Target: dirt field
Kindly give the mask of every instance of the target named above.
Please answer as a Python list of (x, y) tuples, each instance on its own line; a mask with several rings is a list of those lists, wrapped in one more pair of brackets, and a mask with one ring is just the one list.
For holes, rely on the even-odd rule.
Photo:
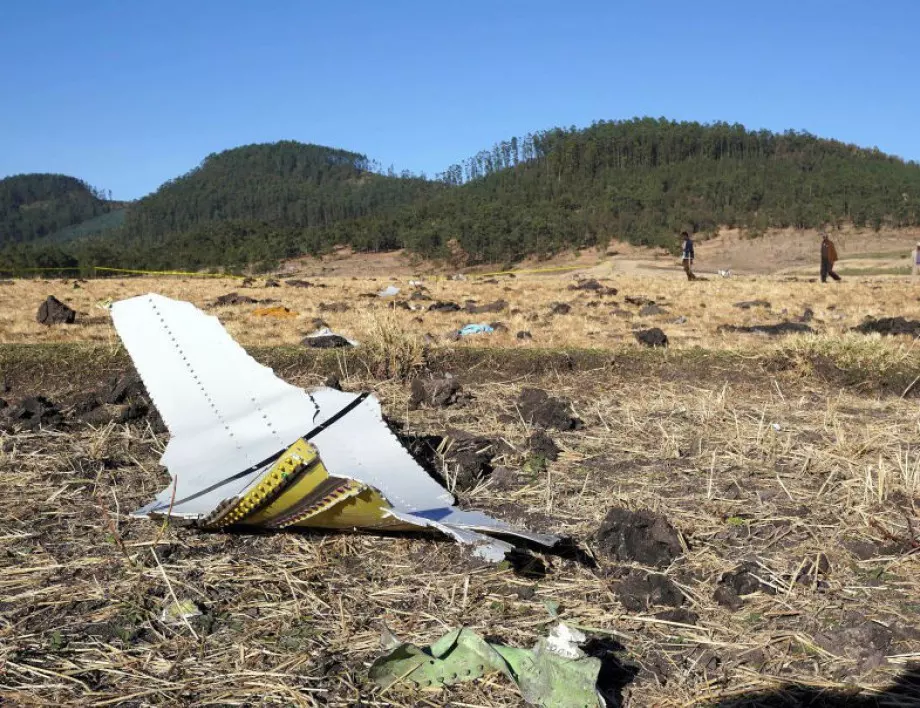
[[(920, 318), (920, 284), (896, 275), (860, 275), (823, 286), (804, 273), (754, 274), (687, 284), (669, 258), (630, 253), (603, 259), (584, 253), (577, 272), (461, 280), (426, 278), (419, 289), (409, 269), (392, 276), (302, 270), (279, 276), (280, 288), (220, 279), (131, 278), (86, 282), (22, 281), (0, 286), (0, 364), (7, 407), (0, 415), (0, 700), (13, 705), (279, 705), (522, 706), (513, 685), (501, 677), (429, 692), (403, 687), (380, 694), (366, 679), (385, 625), (402, 639), (425, 645), (461, 624), (509, 645), (530, 646), (554, 624), (549, 607), (590, 636), (588, 650), (605, 661), (600, 687), (612, 706), (920, 705), (920, 411), (920, 356), (913, 337), (851, 332), (868, 317)], [(254, 355), (295, 385), (315, 386), (336, 375), (345, 391), (372, 390), (408, 441), (471, 434), (483, 456), (455, 490), (462, 504), (568, 539), (557, 551), (528, 550), (498, 566), (483, 566), (450, 541), (421, 535), (212, 533), (130, 519), (127, 515), (167, 484), (157, 461), (168, 438), (142, 391), (127, 378), (131, 368), (101, 303), (153, 290), (209, 308)], [(559, 451), (557, 456), (520, 411), (523, 389), (538, 388), (563, 402), (566, 422), (542, 431)], [(447, 407), (409, 408), (411, 382), (447, 372), (459, 378), (466, 395)], [(311, 350), (298, 344), (319, 319), (361, 344), (354, 350)], [(78, 310), (75, 325), (37, 325), (35, 309), (50, 294)], [(653, 537), (628, 540), (597, 532), (612, 508), (629, 535), (653, 523)], [(174, 598), (193, 600), (201, 615), (184, 624), (162, 616)], [(786, 323), (814, 330), (775, 337), (724, 328)], [(655, 326), (667, 333), (668, 349), (648, 349), (637, 342), (633, 330)], [(456, 328), (473, 322), (503, 323), (507, 331), (454, 340)], [(494, 312), (431, 311), (437, 301), (467, 307), (504, 301)], [(233, 292), (264, 302), (211, 307), (217, 297)], [(459, 477), (449, 447), (437, 462), (448, 481)], [(395, 298), (362, 297), (391, 284), (402, 290)], [(256, 309), (287, 306), (292, 316), (257, 316)], [(48, 399), (26, 411), (19, 401), (37, 394)], [(290, 279), (309, 280), (311, 288), (288, 285)]]

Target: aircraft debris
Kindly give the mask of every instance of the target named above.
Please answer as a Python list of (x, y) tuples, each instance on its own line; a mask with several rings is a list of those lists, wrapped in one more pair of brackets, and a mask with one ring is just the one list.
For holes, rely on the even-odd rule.
[(513, 546), (488, 534), (519, 538), (552, 547), (558, 540), (556, 536), (519, 530), (484, 513), (455, 508), (453, 496), (425, 472), (394, 435), (383, 419), (376, 397), (321, 388), (308, 392), (280, 380), (269, 368), (257, 363), (232, 339), (217, 319), (190, 304), (153, 293), (116, 302), (112, 308), (113, 322), (171, 436), (160, 463), (167, 467), (173, 481), (155, 500), (132, 514), (137, 517), (183, 519), (210, 530), (236, 526), (278, 529), (294, 527), (382, 530), (437, 530), (472, 548), (475, 556), (499, 562)]
[(525, 649), (489, 642), (473, 631), (465, 628), (452, 630), (432, 645), (424, 648), (401, 642), (385, 628), (382, 642), (389, 653), (375, 661), (369, 672), (370, 680), (384, 689), (402, 682), (421, 688), (435, 688), (478, 679), (492, 673), (501, 673), (516, 683), (526, 703), (547, 708), (560, 708), (574, 706), (588, 708), (605, 705), (596, 688), (602, 660), (587, 655), (578, 645), (587, 640), (580, 631), (562, 623), (557, 623), (547, 637), (539, 639), (533, 649)]

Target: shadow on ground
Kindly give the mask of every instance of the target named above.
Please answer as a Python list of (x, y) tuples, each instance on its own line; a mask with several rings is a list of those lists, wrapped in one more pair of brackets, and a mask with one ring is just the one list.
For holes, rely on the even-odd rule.
[(851, 693), (834, 690), (826, 690), (809, 686), (787, 685), (772, 691), (756, 692), (723, 700), (711, 708), (795, 708), (799, 707), (816, 708), (915, 708), (920, 706), (920, 664), (909, 668), (886, 689), (871, 695), (855, 692)]

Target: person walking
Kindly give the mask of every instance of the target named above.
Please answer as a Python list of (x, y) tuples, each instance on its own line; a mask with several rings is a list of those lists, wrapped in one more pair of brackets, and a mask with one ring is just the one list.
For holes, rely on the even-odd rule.
[(917, 277), (920, 273), (920, 243), (917, 243), (913, 251), (912, 256), (913, 265), (912, 268), (912, 276)]
[(835, 263), (838, 259), (835, 246), (826, 233), (822, 234), (821, 251), (821, 266), (820, 275), (822, 284), (826, 282), (829, 275), (834, 281), (841, 281), (840, 277), (833, 269)]
[(694, 244), (688, 232), (684, 231), (681, 236), (683, 242), (682, 247), (682, 262), (683, 268), (687, 276), (688, 280), (692, 281), (697, 279), (691, 268), (694, 260)]

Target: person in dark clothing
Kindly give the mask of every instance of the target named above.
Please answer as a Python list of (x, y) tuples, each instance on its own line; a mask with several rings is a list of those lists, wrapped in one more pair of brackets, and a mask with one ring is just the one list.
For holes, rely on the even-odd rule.
[(829, 238), (827, 234), (823, 234), (821, 246), (821, 266), (820, 275), (822, 284), (826, 282), (829, 275), (833, 280), (837, 281), (841, 280), (840, 276), (834, 272), (833, 267), (838, 258), (835, 246)]
[(688, 280), (692, 281), (697, 279), (691, 269), (694, 259), (694, 247), (693, 242), (688, 232), (685, 231), (680, 234), (683, 242), (682, 249), (682, 262), (683, 268), (687, 276)]

